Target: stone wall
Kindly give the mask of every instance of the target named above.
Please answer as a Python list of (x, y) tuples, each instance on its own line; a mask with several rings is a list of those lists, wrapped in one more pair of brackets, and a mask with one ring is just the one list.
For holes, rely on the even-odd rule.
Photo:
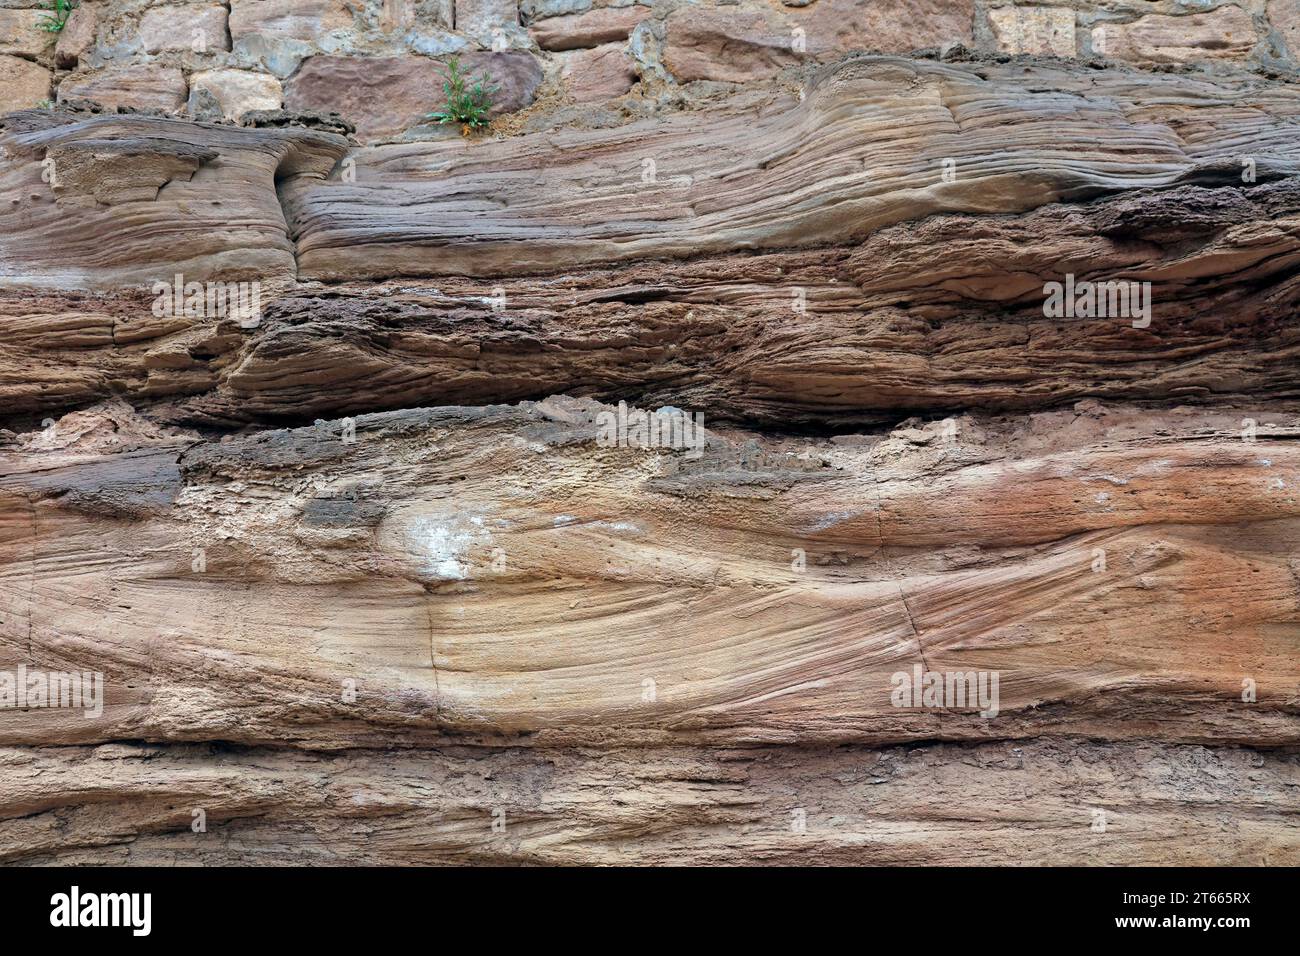
[(209, 120), (238, 121), (251, 110), (338, 111), (358, 127), (358, 139), (371, 142), (455, 134), (454, 130), (429, 126), (424, 117), (441, 104), (441, 61), (456, 53), (476, 72), (487, 70), (500, 85), (495, 114), (528, 110), (519, 121), (532, 128), (566, 122), (606, 125), (673, 106), (712, 85), (765, 81), (806, 62), (833, 59), (851, 50), (903, 53), (958, 44), (978, 52), (1115, 59), (1149, 67), (1194, 62), (1208, 69), (1292, 72), (1300, 52), (1300, 0), (1111, 0), (1021, 4), (1006, 0), (455, 0), (173, 0), (83, 0), (59, 33), (42, 31), (38, 0), (0, 0), (0, 112), (58, 102), (158, 110)]

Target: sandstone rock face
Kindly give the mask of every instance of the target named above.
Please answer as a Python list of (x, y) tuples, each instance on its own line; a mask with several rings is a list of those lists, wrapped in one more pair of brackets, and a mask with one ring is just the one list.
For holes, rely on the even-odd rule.
[[(146, 286), (184, 272), (198, 280), (228, 276), (272, 282), (295, 274), (294, 255), (276, 190), (277, 177), (324, 179), (347, 150), (346, 141), (336, 135), (300, 130), (247, 130), (197, 127), (183, 122), (130, 116), (69, 118), (65, 114), (38, 113), (9, 124), (2, 141), (13, 160), (27, 165), (37, 183), (46, 158), (52, 159), (57, 184), (40, 193), (15, 182), (0, 209), (6, 256), (26, 240), (30, 244), (75, 213), (77, 228), (63, 233), (57, 243), (40, 243), (21, 264), (0, 273), (1, 283), (94, 288)], [(157, 236), (168, 233), (167, 243), (159, 247)], [(70, 177), (68, 170), (82, 170), (83, 178)], [(128, 313), (141, 307), (132, 302), (124, 306)]]
[(38, 28), (37, 24), (43, 15), (39, 10), (18, 10), (0, 9), (0, 55), (15, 55), (33, 59), (43, 56), (54, 41), (54, 35)]
[(250, 64), (264, 69), (280, 78), (289, 77), (305, 59), (318, 52), (346, 49), (354, 24), (354, 18), (347, 4), (336, 0), (232, 0), (229, 17), (229, 30), (235, 52)]
[(601, 8), (581, 14), (562, 16), (543, 20), (531, 28), (531, 33), (540, 47), (545, 50), (564, 50), (594, 47), (613, 42), (625, 40), (636, 26), (650, 16), (650, 10), (640, 5), (618, 8)]
[[(422, 57), (383, 58), (337, 57), (311, 57), (285, 85), (285, 105), (292, 109), (316, 109), (340, 112), (356, 124), (358, 137), (366, 141), (392, 138), (423, 122), (446, 102), (442, 92), (446, 63)], [(501, 89), (493, 96), (492, 116), (523, 108), (531, 102), (541, 81), (541, 70), (535, 59), (527, 53), (512, 51), (501, 53), (471, 53), (460, 58), (462, 69), (477, 78), (485, 71)]]
[(55, 49), (55, 64), (62, 69), (75, 69), (79, 61), (95, 43), (98, 22), (95, 8), (88, 4), (82, 4), (72, 11), (62, 31), (58, 34)]
[(593, 8), (593, 0), (519, 0), (520, 11), (532, 20), (536, 20), (587, 11)]
[(70, 76), (60, 83), (58, 92), (59, 100), (87, 100), (107, 108), (127, 107), (138, 109), (153, 109), (168, 112), (178, 111), (184, 105), (188, 90), (184, 74), (178, 68), (150, 65), (109, 68)]
[(516, 0), (455, 0), (455, 22), (457, 29), (481, 40), (485, 38), (490, 41), (495, 29), (499, 34), (505, 27), (512, 27), (518, 25), (518, 11)]
[[(193, 721), (223, 720), (228, 741), (251, 745), (434, 745), (453, 733), (498, 746), (522, 730), (534, 745), (732, 743), (900, 743), (934, 736), (940, 714), (901, 710), (891, 699), (891, 676), (920, 662), (943, 673), (978, 666), (1017, 676), (1000, 689), (998, 731), (1013, 738), (1069, 733), (1176, 743), (1215, 736), (1279, 746), (1293, 740), (1295, 718), (1281, 698), (1300, 680), (1300, 666), (1287, 652), (1295, 586), (1288, 562), (1300, 521), (1300, 456), (1288, 450), (1294, 412), (1252, 448), (1237, 435), (1242, 406), (1218, 414), (1056, 413), (1019, 422), (1015, 434), (988, 420), (960, 420), (956, 439), (907, 428), (863, 445), (774, 441), (744, 431), (704, 435), (699, 459), (669, 450), (598, 449), (597, 403), (558, 399), (510, 408), (441, 408), (358, 417), (352, 442), (339, 421), (218, 443), (146, 429), (114, 410), (115, 430), (90, 412), (48, 427), (1, 458), (0, 494), (8, 503), (0, 570), (11, 579), (43, 581), (38, 605), (28, 592), (6, 593), (2, 611), (43, 651), (74, 655), (113, 678), (99, 719), (69, 718), (65, 742), (183, 738)], [(115, 642), (94, 644), (97, 622), (83, 608), (128, 578), (134, 615), (116, 615)], [(942, 713), (946, 739), (979, 741), (991, 725), (975, 712)], [(41, 713), (5, 725), (5, 744), (40, 744)], [(123, 682), (141, 655), (171, 694)], [(1239, 707), (1241, 674), (1261, 674), (1258, 707)], [(313, 706), (289, 727), (282, 719), (288, 690)], [(1140, 621), (1169, 636), (1155, 647), (1128, 639)], [(697, 530), (665, 551), (652, 546), (690, 519)], [(960, 551), (1016, 556), (991, 566), (961, 562)], [(335, 693), (349, 675), (364, 689), (357, 707)], [(249, 667), (264, 677), (251, 696), (234, 676)], [(600, 499), (574, 497), (573, 480), (581, 473)], [(191, 607), (179, 607), (166, 596), (187, 581)], [(741, 548), (746, 528), (762, 526), (767, 541)], [(546, 464), (523, 488), (514, 485), (538, 459)], [(404, 463), (401, 483), (381, 477), (394, 461)], [(805, 551), (806, 568), (791, 568), (790, 550)], [(111, 540), (99, 532), (108, 516), (118, 524)], [(458, 485), (454, 502), (439, 492), (452, 479)], [(1148, 446), (1163, 431), (1156, 468)]]
[(1092, 28), (1092, 44), (1094, 50), (1107, 56), (1136, 61), (1164, 63), (1185, 62), (1206, 58), (1240, 59), (1248, 55), (1258, 41), (1250, 15), (1237, 6), (1224, 6), (1209, 13), (1178, 17), (1152, 14), (1130, 23), (1106, 24)]
[[(1164, 862), (1188, 865), (1292, 863), (1285, 823), (1297, 769), (1286, 753), (1193, 745), (1124, 745), (1051, 738), (1021, 742), (890, 747), (864, 753), (860, 748), (643, 747), (632, 750), (461, 747), (419, 752), (374, 749), (308, 753), (280, 748), (239, 748), (214, 761), (209, 745), (124, 743), (53, 748), (9, 747), (0, 752), (0, 809), (11, 821), (4, 830), (3, 856), (11, 862), (140, 865), (266, 863), (268, 858), (300, 864), (449, 864), (720, 865), (742, 860), (751, 865), (969, 865), (972, 860), (1050, 865), (1065, 860), (1118, 866), (1148, 863), (1156, 846)], [(96, 813), (78, 814), (71, 833), (39, 808), (67, 805), (70, 793), (94, 792)], [(529, 821), (514, 833), (478, 835), (493, 808), (505, 803)], [(205, 807), (209, 829), (226, 840), (194, 840), (188, 807)], [(811, 808), (804, 833), (791, 828), (791, 794), (799, 794)], [(1142, 840), (1098, 835), (1095, 811), (1104, 812), (1111, 834), (1140, 826)], [(627, 832), (631, 816), (648, 832), (635, 847)], [(131, 841), (122, 842), (123, 819), (130, 820)], [(544, 799), (536, 795), (537, 781), (546, 781)]]
[(566, 89), (579, 102), (610, 99), (626, 93), (638, 79), (635, 63), (627, 53), (623, 43), (610, 43), (592, 49), (577, 51), (567, 59), (561, 73)]
[(1272, 26), (1277, 30), (1292, 55), (1300, 54), (1300, 0), (1269, 0), (1267, 7), (1267, 17)]
[[(1295, 162), (1276, 144), (1294, 142), (1295, 90), (1248, 93), (1206, 81), (1194, 85), (1154, 73), (1135, 86), (1128, 78), (1079, 69), (1041, 71), (1014, 64), (977, 67), (895, 58), (862, 58), (825, 73), (801, 103), (790, 96), (762, 112), (715, 113), (704, 127), (690, 114), (586, 134), (581, 153), (543, 136), (505, 144), (486, 142), (469, 155), (456, 143), (362, 152), (356, 162), (367, 173), (350, 189), (323, 189), (287, 198), (299, 232), (301, 274), (329, 281), (376, 277), (398, 267), (407, 275), (512, 275), (538, 267), (558, 270), (652, 257), (669, 259), (730, 251), (811, 247), (945, 211), (1012, 214), (1043, 203), (1080, 200), (1113, 189), (1166, 188), (1217, 176), (1240, 184), (1242, 154), (1285, 171)], [(1207, 123), (1191, 148), (1174, 132), (1192, 121)], [(1059, 91), (1053, 98), (1030, 95), (1049, 76)], [(473, 224), (443, 212), (443, 206), (475, 212)], [(383, 263), (372, 272), (374, 244), (384, 246)], [(1063, 108), (1075, 117), (1067, 127), (1056, 122)], [(507, 189), (513, 199), (505, 210), (498, 199)], [(983, 122), (991, 110), (999, 112), (996, 125)], [(355, 204), (364, 195), (366, 215), (359, 215)], [(771, 144), (756, 159), (755, 143)]]
[(350, 29), (353, 25), (353, 17), (344, 0), (230, 0), (229, 27), (231, 37), (236, 43), (254, 34), (260, 34), (303, 41), (313, 42), (333, 32)]
[(679, 81), (712, 80), (741, 83), (773, 75), (785, 67), (812, 60), (831, 59), (851, 50), (902, 52), (972, 40), (974, 7), (970, 0), (954, 3), (938, 0), (905, 3), (899, 0), (868, 4), (855, 0), (820, 0), (811, 7), (781, 12), (765, 4), (710, 8), (684, 5), (668, 16), (663, 63)]
[(33, 62), (14, 56), (0, 55), (0, 109), (5, 112), (30, 108), (50, 99), (52, 87), (52, 76), (51, 71)]
[(146, 52), (151, 53), (172, 50), (190, 50), (201, 52), (228, 50), (227, 8), (218, 5), (204, 6), (189, 4), (181, 6), (165, 6), (149, 8), (141, 19), (140, 38)]
[(807, 49), (797, 50), (801, 38), (775, 16), (754, 11), (734, 12), (713, 11), (702, 8), (682, 7), (669, 17), (663, 61), (675, 78), (683, 82), (706, 79), (740, 83), (773, 75), (784, 67), (797, 64)]
[(989, 11), (990, 23), (1001, 48), (1011, 53), (1047, 54), (1064, 57), (1074, 56), (1076, 51), (1074, 10), (1067, 8), (1013, 6), (996, 8)]
[[(233, 4), (230, 28), (261, 15), (228, 53), (161, 50), (153, 64), (104, 64), (120, 34), (114, 9), (57, 96), (158, 93), (247, 126), (104, 110), (30, 109), (0, 119), (0, 672), (84, 673), (101, 678), (95, 706), (10, 706), (0, 680), (0, 859), (7, 863), (1300, 864), (1300, 83), (1249, 69), (1263, 53), (1166, 40), (1213, 62), (1153, 69), (1093, 53), (1098, 19), (1140, 35), (1160, 9), (898, 8), (817, 2), (627, 10), (585, 0), (523, 0), (518, 15), (552, 49), (465, 53), (513, 84), (488, 134), (419, 139), (424, 115), (439, 106), (439, 61), (403, 46), (442, 29), (470, 44), (437, 3), (348, 5), (346, 27), (275, 39), (297, 16), (345, 21), (327, 4)], [(31, 60), (0, 55), (0, 85), (22, 107), (52, 73)], [(247, 43), (302, 44), (303, 65), (283, 84), (252, 62)], [(864, 40), (936, 46), (942, 34), (985, 46), (978, 52), (834, 55)]]
[(192, 75), (190, 92), (191, 100), (202, 91), (210, 93), (217, 103), (226, 119), (238, 120), (245, 113), (251, 110), (273, 110), (281, 108), (283, 96), (281, 85), (275, 78), (261, 74), (237, 70), (215, 70)]

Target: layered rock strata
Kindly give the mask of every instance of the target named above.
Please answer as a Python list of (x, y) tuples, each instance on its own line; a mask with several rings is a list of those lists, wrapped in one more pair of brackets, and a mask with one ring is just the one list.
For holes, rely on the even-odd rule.
[[(1149, 71), (1048, 60), (858, 55), (648, 122), (512, 136), (364, 145), (335, 122), (268, 115), (258, 127), (76, 110), (15, 112), (0, 132), (0, 801), (0, 857), (12, 862), (1293, 863), (1300, 861), (1294, 802), (1300, 705), (1296, 334), (1300, 235), (1295, 86), (1244, 71)], [(568, 11), (582, 50), (644, 24), (631, 13)], [(49, 674), (94, 676), (80, 706), (52, 707)], [(960, 703), (919, 693), (932, 675), (980, 675)], [(256, 309), (213, 313), (210, 295), (254, 287)], [(1072, 294), (1090, 283), (1126, 295), (1087, 307)], [(564, 33), (534, 30), (548, 48), (569, 52)], [(1052, 284), (1071, 289), (1069, 309), (1052, 308)]]

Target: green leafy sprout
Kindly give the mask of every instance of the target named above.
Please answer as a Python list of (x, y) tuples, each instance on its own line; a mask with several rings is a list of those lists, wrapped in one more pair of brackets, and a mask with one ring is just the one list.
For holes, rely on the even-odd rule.
[(458, 56), (448, 59), (443, 85), (447, 103), (442, 110), (429, 114), (429, 118), (441, 124), (461, 123), (464, 133), (471, 129), (488, 125), (487, 115), (492, 105), (492, 95), (499, 90), (499, 86), (494, 84), (486, 71), (476, 80), (462, 72)]
[(43, 8), (51, 11), (39, 19), (37, 23), (38, 28), (44, 31), (54, 33), (61, 32), (66, 25), (73, 8), (72, 0), (52, 0)]

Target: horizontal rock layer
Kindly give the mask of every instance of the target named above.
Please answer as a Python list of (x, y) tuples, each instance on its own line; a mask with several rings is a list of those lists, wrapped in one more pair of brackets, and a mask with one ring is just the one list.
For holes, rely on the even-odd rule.
[(331, 281), (395, 276), (516, 276), (649, 258), (674, 258), (852, 242), (886, 226), (939, 213), (1006, 214), (1143, 187), (1166, 187), (1228, 172), (1239, 180), (1245, 158), (1262, 168), (1293, 174), (1300, 96), (1290, 87), (1219, 83), (1183, 77), (1010, 64), (985, 67), (876, 57), (849, 60), (820, 72), (802, 102), (780, 99), (735, 115), (716, 114), (705, 124), (692, 114), (605, 131), (523, 137), (467, 150), (460, 143), (379, 146), (356, 153), (356, 183), (287, 183), (284, 193), (298, 241), (299, 276)]
[[(0, 458), (2, 624), (15, 668), (24, 656), (105, 673), (109, 691), (102, 719), (71, 715), (58, 726), (69, 741), (222, 739), (252, 744), (294, 741), (329, 747), (526, 733), (540, 742), (894, 741), (1071, 732), (1096, 736), (1296, 743), (1295, 538), (1300, 529), (1300, 464), (1290, 442), (1297, 422), (1246, 408), (1226, 413), (1050, 415), (1015, 428), (964, 420), (950, 431), (912, 430), (866, 444), (769, 442), (743, 432), (715, 435), (695, 451), (602, 446), (600, 405), (556, 399), (536, 406), (392, 413), (301, 429), (214, 443), (138, 434), (128, 418), (78, 412)], [(1001, 672), (999, 717), (900, 709), (890, 693), (894, 673), (925, 670)], [(3, 742), (40, 744), (52, 730), (50, 712), (30, 711), (0, 726)], [(1263, 423), (1254, 443), (1237, 434), (1244, 418)], [(345, 703), (340, 690), (349, 679), (363, 689), (360, 703)], [(1242, 703), (1243, 679), (1260, 687), (1258, 703)]]
[[(1293, 313), (1300, 226), (1290, 90), (1155, 75), (1083, 74), (1065, 68), (984, 67), (869, 57), (823, 74), (804, 103), (774, 103), (758, 117), (726, 114), (706, 129), (686, 115), (647, 130), (519, 137), (497, 144), (417, 144), (350, 151), (342, 136), (291, 129), (242, 130), (136, 118), (17, 117), (9, 122), (9, 232), (0, 244), (11, 293), (0, 304), (11, 350), (0, 358), (0, 394), (11, 414), (41, 414), (114, 394), (169, 404), (157, 414), (177, 423), (300, 422), (324, 415), (423, 405), (507, 402), (564, 392), (694, 408), (715, 419), (799, 428), (886, 423), (911, 412), (1038, 409), (1085, 398), (1198, 401), (1253, 394), (1295, 395)], [(181, 281), (260, 280), (266, 305), (256, 329), (209, 314), (157, 313), (153, 283), (171, 284)], [(1069, 276), (1079, 281), (1149, 283), (1149, 315), (1075, 319), (1044, 315), (1044, 288)], [(434, 281), (366, 284), (412, 272)], [(931, 115), (935, 121), (898, 125), (891, 115)], [(92, 297), (68, 294), (68, 286), (101, 289)]]
[[(1131, 865), (1157, 858), (1181, 865), (1295, 865), (1299, 858), (1291, 819), (1298, 774), (1295, 755), (1151, 744), (1136, 752), (1110, 745), (1048, 740), (1025, 743), (858, 751), (843, 748), (564, 750), (455, 748), (417, 753), (359, 751), (330, 755), (208, 746), (154, 747), (135, 744), (69, 748), (0, 749), (0, 858), (8, 862), (143, 865), (311, 864), (725, 864), (730, 863), (927, 865), (1088, 864)], [(206, 830), (193, 832), (199, 810)]]
[[(288, 210), (263, 229), (294, 239), (298, 278), (332, 281), (410, 276), (521, 277), (655, 258), (678, 258), (856, 243), (884, 227), (943, 213), (1003, 215), (1139, 189), (1210, 183), (1244, 185), (1294, 174), (1300, 99), (1291, 87), (1152, 74), (1098, 73), (1074, 67), (978, 66), (876, 57), (848, 61), (820, 72), (803, 101), (780, 97), (754, 109), (721, 110), (705, 124), (694, 113), (612, 130), (532, 135), (479, 144), (421, 143), (359, 149), (348, 155), (344, 140), (324, 133), (229, 128), (120, 117), (77, 120), (64, 114), (22, 114), (8, 123), (3, 254), (8, 284), (47, 275), (69, 288), (98, 288), (163, 279), (182, 269), (192, 279), (218, 278), (248, 241), (237, 217), (245, 207)], [(59, 149), (104, 138), (148, 153), (179, 143), (213, 152), (200, 171), (206, 205), (227, 213), (227, 229), (163, 200), (106, 212), (104, 198), (42, 187), (43, 162)], [(173, 242), (144, 263), (132, 263), (131, 232), (166, 222)], [(1154, 234), (1165, 223), (1152, 212), (1135, 234)], [(46, 216), (60, 216), (70, 237), (48, 229)], [(75, 272), (58, 262), (75, 257), (92, 264)], [(239, 273), (256, 273), (260, 263), (243, 256)], [(188, 200), (180, 184), (162, 199)], [(1125, 237), (1126, 224), (1111, 221), (1111, 235)], [(283, 274), (267, 264), (264, 280)]]

